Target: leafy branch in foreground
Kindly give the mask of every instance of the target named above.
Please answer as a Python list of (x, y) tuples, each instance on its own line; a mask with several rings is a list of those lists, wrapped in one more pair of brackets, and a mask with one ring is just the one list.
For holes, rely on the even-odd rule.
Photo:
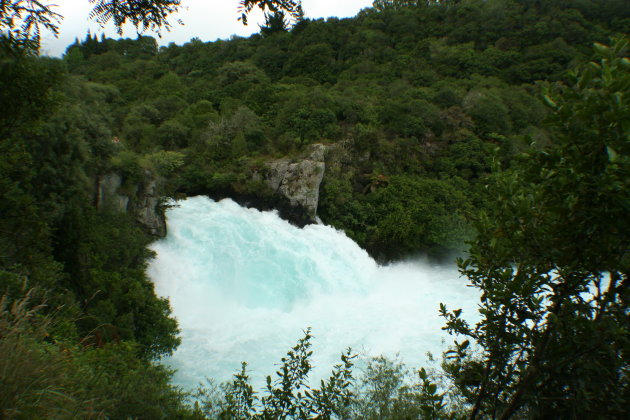
[(126, 1), (114, 0), (89, 0), (94, 6), (89, 16), (101, 25), (104, 25), (112, 20), (119, 34), (122, 34), (122, 26), (129, 21), (137, 30), (144, 31), (148, 29), (159, 31), (161, 28), (170, 29), (170, 24), (168, 21), (168, 16), (173, 13), (178, 11), (181, 6), (181, 0)]
[(208, 386), (200, 386), (196, 394), (195, 413), (198, 417), (217, 419), (347, 419), (353, 418), (387, 420), (404, 418), (447, 419), (456, 418), (456, 408), (448, 406), (450, 399), (437, 383), (435, 375), (422, 368), (413, 374), (402, 363), (380, 356), (367, 361), (367, 365), (358, 379), (354, 375), (355, 360), (358, 356), (348, 349), (341, 355), (341, 363), (335, 365), (328, 379), (320, 381), (320, 388), (311, 388), (308, 381), (308, 375), (311, 370), (311, 336), (309, 328), (295, 346), (288, 351), (276, 373), (277, 379), (267, 376), (265, 394), (262, 398), (257, 395), (249, 381), (246, 362), (230, 382), (217, 387), (210, 381)]
[(576, 418), (580, 416), (603, 418), (620, 418), (626, 416), (630, 397), (630, 289), (628, 282), (630, 271), (630, 89), (630, 64), (627, 39), (615, 39), (611, 46), (596, 44), (597, 59), (581, 71), (569, 73), (570, 86), (559, 85), (548, 87), (545, 98), (554, 113), (549, 122), (555, 142), (545, 150), (533, 149), (515, 161), (511, 169), (496, 174), (491, 189), (497, 203), (478, 223), (479, 234), (471, 249), (469, 259), (460, 262), (460, 270), (481, 291), (480, 320), (473, 328), (462, 320), (460, 310), (449, 312), (442, 306), (441, 313), (447, 319), (445, 330), (473, 339), (482, 349), (481, 359), (475, 358), (464, 343), (457, 343), (445, 366), (471, 404), (470, 418)]
[(266, 13), (268, 11), (272, 13), (286, 12), (293, 18), (298, 19), (302, 12), (301, 0), (296, 1), (294, 0), (241, 0), (238, 8), (241, 15), (239, 18), (246, 26), (248, 22), (247, 17), (248, 15), (256, 6)]
[[(42, 29), (48, 30), (56, 37), (59, 32), (59, 26), (64, 16), (54, 11), (55, 4), (46, 4), (42, 1), (34, 0), (1, 0), (0, 5), (0, 45), (6, 46), (9, 51), (20, 51), (35, 53), (39, 50)], [(131, 23), (140, 33), (150, 29), (159, 33), (161, 29), (170, 30), (169, 16), (181, 9), (181, 0), (154, 0), (150, 1), (138, 0), (88, 0), (93, 6), (89, 16), (102, 26), (112, 21), (120, 35), (124, 24)], [(284, 11), (297, 20), (302, 14), (301, 2), (292, 0), (241, 0), (239, 6), (240, 20), (247, 25), (247, 16), (257, 5), (261, 10), (275, 13)], [(182, 20), (177, 20), (178, 24), (183, 24)]]
[(33, 0), (2, 0), (0, 3), (0, 41), (4, 44), (6, 43), (9, 49), (20, 51), (36, 51), (39, 47), (41, 36), (41, 29), (50, 30), (56, 37), (58, 33), (58, 26), (63, 17), (52, 9), (53, 5), (44, 5), (42, 2)]
[(274, 382), (269, 375), (266, 379), (266, 396), (259, 398), (249, 382), (249, 377), (246, 372), (247, 363), (243, 363), (241, 371), (234, 375), (232, 382), (224, 386), (225, 396), (217, 398), (211, 390), (201, 388), (197, 396), (202, 399), (203, 415), (215, 416), (221, 419), (237, 418), (241, 419), (316, 418), (327, 419), (339, 416), (348, 408), (353, 400), (352, 384), (353, 380), (352, 371), (353, 361), (356, 357), (349, 348), (341, 356), (341, 363), (335, 366), (329, 378), (321, 381), (320, 389), (311, 389), (308, 383), (308, 375), (312, 368), (310, 358), (312, 354), (310, 341), (312, 336), (309, 328), (295, 346), (281, 359), (282, 363), (276, 374), (277, 378)]

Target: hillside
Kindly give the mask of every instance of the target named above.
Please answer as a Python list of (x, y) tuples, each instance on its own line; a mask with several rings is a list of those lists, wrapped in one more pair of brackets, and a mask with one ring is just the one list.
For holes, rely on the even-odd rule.
[(565, 71), (588, 58), (593, 41), (603, 42), (626, 24), (621, 3), (613, 2), (602, 8), (597, 2), (558, 2), (472, 1), (458, 5), (401, 7), (385, 2), (377, 9), (367, 9), (352, 19), (302, 20), (291, 28), (283, 21), (271, 20), (252, 38), (204, 43), (194, 39), (184, 45), (159, 48), (153, 38), (119, 40), (88, 38), (69, 47), (63, 60), (72, 75), (80, 75), (107, 96), (106, 127), (126, 148), (120, 158), (147, 157), (165, 168), (173, 192), (205, 194), (218, 198), (229, 196), (269, 208), (269, 192), (254, 174), (264, 170), (270, 161), (285, 156), (299, 158), (312, 143), (331, 145), (319, 199), (318, 216), (325, 222), (343, 230), (372, 254), (382, 259), (400, 258), (411, 253), (460, 249), (471, 233), (466, 220), (486, 203), (478, 181), (489, 171), (493, 158), (507, 164), (511, 155), (533, 142), (543, 147), (549, 141), (542, 123), (546, 113), (537, 82), (562, 80)]
[[(170, 418), (194, 416), (181, 391), (169, 385), (170, 372), (156, 362), (179, 345), (178, 328), (166, 300), (157, 297), (144, 269), (152, 256), (146, 245), (164, 232), (160, 217), (167, 198), (204, 194), (216, 198), (230, 197), (261, 208), (292, 209), (285, 215), (300, 225), (316, 216), (290, 202), (269, 181), (278, 167), (313, 160), (310, 171), (315, 177), (317, 217), (347, 234), (379, 261), (391, 261), (419, 253), (441, 256), (463, 251), (477, 232), (473, 223), (484, 210), (492, 213), (497, 196), (485, 187), (491, 170), (510, 169), (521, 151), (554, 148), (557, 137), (542, 91), (572, 84), (567, 71), (580, 68), (591, 59), (593, 42), (609, 43), (612, 36), (628, 36), (630, 10), (624, 0), (464, 0), (434, 3), (381, 0), (352, 19), (300, 20), (291, 26), (278, 14), (271, 14), (259, 35), (206, 43), (193, 38), (187, 45), (158, 47), (154, 38), (102, 39), (89, 35), (69, 46), (62, 59), (16, 54), (6, 47), (0, 51), (0, 286), (4, 295), (1, 305), (0, 354), (11, 354), (0, 362), (6, 375), (0, 383), (0, 417), (35, 418), (57, 417)], [(321, 159), (310, 156), (322, 149)]]

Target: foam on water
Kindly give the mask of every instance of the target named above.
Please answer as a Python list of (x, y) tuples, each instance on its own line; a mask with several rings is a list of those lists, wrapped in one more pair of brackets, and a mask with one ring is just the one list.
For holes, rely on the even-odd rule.
[(459, 275), (455, 266), (441, 266), (415, 261), (380, 266), (363, 250), (343, 233), (325, 225), (312, 225), (299, 229), (280, 219), (275, 213), (243, 208), (230, 200), (216, 202), (204, 197), (193, 197), (168, 210), (168, 236), (151, 246), (157, 255), (147, 270), (159, 295), (169, 297), (182, 331), (182, 345), (166, 363), (177, 369), (175, 383), (191, 388), (208, 376), (219, 381), (229, 380), (245, 360), (255, 384), (261, 384), (264, 376), (274, 372), (280, 359), (309, 326), (313, 328), (313, 378), (323, 378), (339, 360), (339, 354), (348, 346), (367, 356), (387, 355), (393, 358), (397, 353), (409, 365), (421, 365), (428, 350), (438, 356), (444, 348), (443, 339), (451, 340), (440, 330), (444, 323), (438, 316), (439, 302), (445, 303), (451, 308), (462, 307), (467, 314), (474, 313), (478, 296)]

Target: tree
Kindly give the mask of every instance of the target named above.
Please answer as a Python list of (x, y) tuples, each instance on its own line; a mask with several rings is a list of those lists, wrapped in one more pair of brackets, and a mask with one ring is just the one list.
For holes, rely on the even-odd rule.
[(386, 185), (374, 189), (366, 198), (368, 209), (367, 232), (369, 236), (366, 247), (371, 253), (387, 260), (412, 254), (420, 247), (419, 242), (421, 237), (424, 252), (439, 252), (445, 250), (456, 250), (469, 236), (464, 216), (470, 209), (470, 200), (463, 191), (462, 184), (454, 180), (435, 180), (410, 176), (393, 176), (384, 180)]
[(40, 27), (51, 31), (56, 36), (58, 33), (58, 25), (63, 16), (51, 10), (50, 6), (43, 5), (38, 1), (32, 1), (13, 0), (0, 2), (0, 39), (3, 45), (7, 44), (10, 49), (38, 50), (40, 39)]
[(301, 15), (301, 1), (289, 0), (240, 0), (239, 11), (242, 13), (239, 19), (247, 26), (247, 15), (257, 6), (263, 11), (269, 11), (273, 13), (276, 13), (280, 11), (286, 11), (292, 17), (296, 19)]
[(308, 376), (312, 368), (311, 359), (311, 332), (310, 327), (299, 341), (281, 360), (282, 364), (275, 375), (275, 380), (270, 376), (266, 377), (266, 395), (260, 399), (250, 384), (246, 369), (247, 363), (243, 363), (241, 371), (234, 375), (233, 381), (225, 386), (223, 396), (218, 398), (209, 389), (200, 387), (197, 397), (201, 400), (203, 413), (221, 419), (302, 419), (317, 418), (321, 419), (348, 418), (345, 414), (353, 400), (352, 384), (354, 380), (352, 370), (356, 356), (348, 348), (341, 356), (341, 363), (334, 366), (329, 379), (320, 381), (320, 389), (313, 388), (309, 385)]
[(275, 33), (282, 32), (286, 32), (288, 28), (288, 25), (285, 18), (285, 13), (281, 11), (265, 14), (265, 25), (261, 26), (259, 24), (261, 34), (265, 36), (269, 36)]
[(418, 419), (425, 419), (429, 420), (453, 418), (445, 402), (445, 395), (438, 392), (437, 384), (433, 382), (433, 377), (424, 368), (412, 373), (400, 362), (380, 356), (368, 361), (367, 366), (357, 385), (352, 418), (357, 418), (373, 420)]
[[(630, 258), (628, 252), (630, 241), (630, 114), (630, 65), (627, 39), (616, 39), (611, 47), (595, 44), (597, 59), (581, 71), (569, 73), (570, 86), (556, 85), (548, 88), (545, 100), (554, 113), (549, 121), (554, 143), (545, 150), (533, 149), (516, 161), (511, 169), (498, 173), (491, 188), (497, 204), (478, 222), (479, 234), (470, 251), (470, 258), (460, 262), (460, 269), (481, 292), (480, 321), (472, 327), (461, 318), (461, 310), (449, 311), (442, 305), (441, 312), (447, 321), (446, 330), (468, 337), (449, 352), (446, 368), (472, 405), (470, 418), (485, 417), (505, 419), (516, 417), (557, 418), (597, 417), (602, 418), (621, 418), (626, 416), (630, 397), (630, 286)], [(468, 340), (476, 342), (481, 351), (476, 355), (472, 350)]]
[[(14, 51), (38, 52), (42, 29), (49, 30), (56, 36), (63, 16), (53, 10), (56, 5), (50, 4), (46, 5), (39, 1), (31, 0), (12, 0), (0, 2), (0, 41)], [(161, 0), (147, 1), (135, 0), (131, 1), (107, 0), (89, 0), (94, 6), (89, 16), (102, 25), (112, 21), (121, 33), (123, 24), (129, 22), (139, 30), (169, 28), (168, 16), (180, 8), (180, 0)]]
[(95, 5), (90, 14), (90, 18), (95, 19), (99, 24), (104, 25), (112, 20), (114, 24), (118, 29), (118, 33), (122, 35), (122, 26), (128, 22), (142, 32), (148, 29), (159, 30), (163, 28), (169, 29), (170, 25), (168, 18), (169, 15), (179, 10), (181, 4), (181, 0), (158, 0), (148, 1), (134, 0), (130, 1), (110, 0), (89, 0)]
[(383, 11), (389, 9), (399, 9), (404, 8), (419, 7), (431, 5), (440, 5), (445, 4), (456, 3), (461, 0), (375, 0), (371, 6), (378, 11)]

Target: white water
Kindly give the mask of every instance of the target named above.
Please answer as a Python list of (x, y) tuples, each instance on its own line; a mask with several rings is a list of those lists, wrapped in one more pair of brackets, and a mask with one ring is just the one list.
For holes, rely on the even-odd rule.
[(379, 266), (368, 255), (344, 234), (324, 225), (311, 225), (300, 230), (282, 220), (274, 213), (242, 208), (229, 199), (218, 202), (202, 197), (188, 198), (168, 211), (168, 237), (151, 245), (157, 256), (148, 270), (159, 295), (169, 297), (182, 331), (182, 345), (166, 363), (177, 369), (175, 383), (191, 388), (209, 376), (218, 381), (229, 380), (245, 360), (255, 385), (261, 385), (265, 375), (274, 373), (281, 358), (303, 335), (302, 330), (310, 326), (313, 330), (313, 378), (318, 379), (328, 375), (333, 365), (339, 362), (339, 354), (348, 346), (366, 356), (399, 355), (409, 366), (418, 366), (425, 362), (427, 350), (438, 356), (453, 340), (440, 330), (445, 322), (437, 315), (440, 301), (452, 308), (463, 308), (469, 319), (475, 310), (478, 296), (459, 275), (455, 266), (438, 266), (416, 261)]

